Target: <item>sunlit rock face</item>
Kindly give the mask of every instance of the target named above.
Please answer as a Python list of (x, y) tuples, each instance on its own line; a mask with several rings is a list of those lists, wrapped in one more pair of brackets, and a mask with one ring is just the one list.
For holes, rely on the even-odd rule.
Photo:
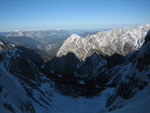
[(97, 49), (101, 51), (107, 55), (111, 55), (115, 53), (117, 53), (121, 55), (125, 55), (132, 51), (136, 50), (140, 48), (144, 42), (145, 37), (147, 33), (150, 29), (150, 25), (142, 25), (135, 28), (133, 27), (127, 27), (120, 29), (116, 29), (105, 31), (99, 32), (93, 35), (87, 36), (86, 39), (96, 46)]
[(90, 50), (95, 48), (94, 45), (89, 42), (89, 41), (82, 37), (75, 34), (72, 34), (64, 43), (59, 50), (57, 54), (57, 57), (60, 57), (64, 55), (64, 57), (67, 53), (71, 52), (75, 54), (79, 59), (84, 59)]
[(88, 53), (93, 49), (95, 49), (105, 55), (109, 55), (110, 56), (116, 53), (124, 56), (125, 55), (132, 51), (137, 50), (141, 47), (144, 42), (144, 39), (147, 33), (150, 29), (150, 25), (142, 25), (135, 28), (133, 27), (127, 27), (120, 29), (115, 29), (106, 31), (102, 31), (97, 33), (93, 35), (89, 35), (86, 37), (84, 37), (84, 38), (75, 34), (72, 34), (64, 43), (59, 50), (57, 54), (58, 57), (65, 55), (69, 52), (71, 52), (75, 54), (79, 59), (83, 59), (86, 58)]

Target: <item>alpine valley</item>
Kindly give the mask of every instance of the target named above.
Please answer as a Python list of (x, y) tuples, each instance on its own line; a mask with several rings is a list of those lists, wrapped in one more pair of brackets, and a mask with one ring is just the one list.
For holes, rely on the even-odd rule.
[(0, 113), (150, 113), (150, 23), (136, 27), (127, 27), (94, 32), (80, 33), (72, 32), (65, 30), (37, 31), (22, 31), (22, 30), (7, 32), (0, 32)]

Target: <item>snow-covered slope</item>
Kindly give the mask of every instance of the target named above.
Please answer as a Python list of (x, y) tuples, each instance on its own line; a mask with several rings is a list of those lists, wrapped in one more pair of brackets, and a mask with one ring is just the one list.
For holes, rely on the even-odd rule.
[[(48, 112), (50, 108), (51, 104), (51, 99), (52, 93), (49, 89), (50, 85), (50, 80), (47, 84), (44, 90), (42, 87), (42, 86), (48, 79), (41, 73), (39, 71), (33, 63), (24, 57), (23, 59), (22, 54), (18, 49), (14, 49), (9, 51), (8, 50), (4, 50), (0, 52), (0, 100), (0, 112), (5, 113), (11, 113), (9, 112), (16, 113), (23, 113), (21, 112), (28, 113), (35, 113)], [(26, 65), (30, 66), (28, 67), (24, 66)]]
[(149, 113), (150, 111), (150, 93), (149, 88), (150, 90), (150, 85), (149, 85), (145, 87), (146, 88), (140, 91), (132, 98), (128, 100), (125, 100), (121, 98), (116, 101), (115, 106), (119, 106), (119, 105), (121, 106), (116, 109), (108, 113)]
[[(12, 75), (6, 71), (6, 70), (1, 64), (0, 69), (0, 85), (1, 89), (0, 94), (0, 111), (3, 113), (10, 112), (14, 112), (18, 111), (18, 112), (20, 111), (19, 106), (21, 107), (23, 105), (20, 105), (23, 100), (24, 104), (26, 103), (30, 103), (30, 101), (25, 91), (17, 79), (17, 78)], [(31, 107), (30, 105), (31, 109), (29, 109), (29, 111), (31, 110), (32, 112), (32, 105)]]
[(16, 47), (15, 46), (15, 45), (10, 43), (2, 42), (4, 41), (0, 40), (0, 51), (4, 49), (6, 50), (10, 50)]
[[(4, 65), (0, 64), (0, 112), (3, 113), (11, 113), (9, 112), (16, 113), (20, 113), (24, 112), (27, 113), (32, 113), (37, 112), (35, 113), (47, 112), (49, 108), (50, 110), (51, 99), (50, 101), (51, 95), (51, 91), (47, 90), (49, 89), (44, 90), (43, 88), (40, 89), (39, 83), (35, 81), (28, 79), (24, 77), (20, 78), (16, 77), (8, 72), (3, 66)], [(47, 85), (47, 89), (49, 86), (51, 85)]]
[(17, 76), (22, 75), (25, 77), (36, 80), (40, 80), (42, 76), (40, 74), (38, 69), (35, 65), (35, 64), (32, 63), (31, 60), (28, 59), (24, 54), (22, 50), (15, 48), (14, 49), (7, 51), (9, 50), (4, 50), (0, 52), (1, 60), (1, 61), (6, 69), (13, 74)]
[[(79, 97), (75, 98), (67, 96), (65, 96), (56, 92), (55, 89), (53, 89), (49, 83), (43, 83), (37, 88), (33, 88), (24, 82), (25, 86), (20, 83), (20, 80), (13, 75), (9, 73), (1, 66), (0, 67), (0, 72), (1, 76), (0, 83), (1, 88), (0, 95), (0, 109), (2, 113), (4, 112), (7, 113), (13, 112), (22, 113), (22, 112), (27, 113), (34, 113), (32, 112), (41, 113), (45, 112), (48, 113), (107, 113), (109, 109), (105, 107), (107, 100), (108, 97), (112, 94), (115, 89), (113, 88), (108, 88), (102, 92), (99, 96), (96, 96), (92, 98)], [(143, 90), (139, 91), (132, 99), (128, 100), (122, 99), (121, 97), (117, 99), (117, 101), (113, 104), (116, 106), (121, 106), (121, 108), (115, 108), (117, 109), (108, 113), (112, 113), (142, 113), (149, 113), (150, 104), (149, 101), (150, 101), (149, 94), (150, 94), (149, 90), (150, 86), (146, 86)], [(29, 95), (28, 93), (29, 92), (33, 95)]]
[[(7, 60), (7, 64), (11, 63), (10, 60), (2, 59), (1, 58), (0, 67), (0, 112), (9, 113), (11, 112), (16, 113), (23, 113), (21, 112), (28, 113), (57, 113), (93, 113), (91, 112), (97, 113), (101, 110), (102, 110), (106, 109), (104, 108), (106, 101), (108, 97), (112, 92), (114, 88), (110, 88), (106, 90), (99, 96), (92, 98), (88, 98), (82, 97), (74, 98), (70, 96), (66, 96), (58, 93), (55, 89), (54, 85), (51, 80), (50, 80), (42, 75), (41, 74), (42, 79), (40, 81), (36, 79), (36, 81), (33, 77), (29, 77), (21, 74), (16, 76), (9, 72), (9, 67), (10, 69), (12, 65), (6, 66), (6, 62), (3, 61)], [(9, 54), (5, 51), (1, 52), (1, 54), (5, 54), (8, 58), (13, 58), (17, 59), (20, 55), (19, 50), (13, 49)], [(30, 69), (34, 70), (34, 67)]]
[[(121, 76), (119, 80), (117, 81), (116, 82), (116, 89), (108, 99), (106, 105), (106, 107), (108, 107), (110, 111), (122, 107), (122, 109), (118, 111), (122, 111), (126, 113), (127, 112), (134, 112), (139, 113), (141, 112), (148, 113), (149, 108), (150, 104), (148, 101), (150, 99), (148, 95), (149, 95), (150, 81), (150, 41), (150, 35), (146, 37), (147, 42), (145, 42), (143, 46), (139, 50), (136, 56), (131, 61), (127, 63), (122, 65), (122, 66), (120, 65), (121, 68), (119, 70), (115, 70), (118, 72), (116, 74), (108, 84), (112, 84), (112, 82), (115, 82), (119, 75)], [(146, 103), (148, 104), (144, 106), (144, 105), (142, 104)], [(142, 106), (141, 107), (141, 108), (138, 107)], [(134, 109), (134, 108), (138, 108), (136, 109)], [(125, 105), (125, 109), (124, 107)], [(133, 108), (132, 110), (132, 106)], [(141, 98), (138, 98), (139, 97)], [(127, 100), (128, 99), (130, 100)], [(137, 103), (138, 102), (140, 103)]]
[(49, 83), (43, 83), (39, 86), (35, 88), (36, 87), (32, 87), (25, 82), (19, 79), (13, 75), (6, 71), (4, 67), (0, 66), (0, 75), (1, 73), (0, 80), (0, 111), (3, 113), (11, 113), (9, 112), (18, 113), (23, 113), (21, 112), (28, 113), (54, 113), (98, 113), (101, 111), (106, 110), (105, 105), (107, 99), (109, 95), (113, 92), (114, 88), (110, 88), (106, 90), (100, 95), (96, 97), (92, 98), (87, 98), (81, 97), (75, 98), (67, 96), (65, 96), (56, 92)]

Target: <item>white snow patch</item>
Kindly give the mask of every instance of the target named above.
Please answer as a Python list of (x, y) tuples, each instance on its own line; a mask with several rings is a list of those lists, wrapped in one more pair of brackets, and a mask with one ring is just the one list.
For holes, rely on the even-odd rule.
[(85, 85), (86, 84), (83, 80), (79, 80), (78, 83), (81, 84)]
[(59, 75), (57, 76), (61, 78), (63, 76), (61, 74), (57, 74)]

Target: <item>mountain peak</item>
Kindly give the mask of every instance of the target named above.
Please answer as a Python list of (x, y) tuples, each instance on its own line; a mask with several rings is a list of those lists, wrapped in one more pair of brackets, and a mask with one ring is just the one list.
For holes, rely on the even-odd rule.
[(73, 34), (69, 37), (72, 38), (80, 38), (80, 36), (76, 34)]
[(62, 57), (60, 56), (66, 55), (70, 52), (75, 54), (80, 60), (85, 58), (87, 54), (90, 49), (94, 49), (94, 47), (89, 41), (84, 38), (82, 38), (82, 37), (75, 34), (72, 34), (64, 43), (59, 50), (57, 54), (57, 57)]

